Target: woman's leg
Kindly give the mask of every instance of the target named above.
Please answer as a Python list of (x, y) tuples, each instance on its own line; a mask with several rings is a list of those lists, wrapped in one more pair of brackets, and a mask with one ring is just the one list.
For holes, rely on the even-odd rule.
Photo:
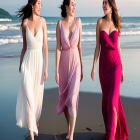
[(65, 117), (67, 121), (68, 129), (68, 133), (66, 137), (68, 139), (69, 139), (70, 131), (70, 117), (67, 106), (64, 111)]
[(74, 117), (70, 116), (70, 135), (69, 140), (73, 140), (73, 136), (76, 122), (76, 117)]
[(34, 140), (34, 132), (30, 130), (29, 129), (30, 135), (30, 139), (33, 140)]

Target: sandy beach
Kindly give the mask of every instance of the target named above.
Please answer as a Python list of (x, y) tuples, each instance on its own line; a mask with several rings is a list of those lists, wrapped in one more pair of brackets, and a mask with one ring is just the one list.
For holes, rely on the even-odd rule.
[[(102, 116), (101, 107), (102, 96), (101, 91), (99, 80), (98, 71), (98, 64), (97, 62), (95, 79), (94, 83), (90, 78), (90, 74), (92, 65), (93, 55), (91, 56), (83, 56), (84, 77), (81, 83), (80, 88), (80, 95), (78, 113), (76, 125), (75, 129), (74, 140), (104, 140), (104, 124)], [(19, 62), (19, 57), (7, 57), (5, 58), (0, 58), (0, 109), (0, 140), (10, 140), (8, 139), (17, 140), (29, 140), (28, 134), (28, 130), (19, 128), (16, 124), (15, 112), (18, 92), (20, 83), (20, 78), (18, 70)], [(123, 84), (121, 84), (121, 89), (120, 94), (129, 129), (130, 135), (127, 140), (140, 140), (140, 85), (139, 87), (140, 79), (140, 49), (122, 49), (122, 55), (124, 66), (125, 80)], [(39, 131), (39, 136), (34, 139), (36, 140), (57, 140), (63, 140), (67, 132), (67, 128), (66, 121), (63, 114), (57, 116), (56, 109), (58, 102), (58, 86), (55, 82), (55, 53), (49, 52), (49, 69), (48, 71), (49, 75), (48, 79), (45, 83), (45, 88), (42, 113), (40, 120)]]
[[(76, 125), (75, 129), (74, 140), (104, 140), (104, 134), (103, 136), (104, 130), (104, 125), (101, 111), (101, 107), (102, 95), (100, 94), (92, 93), (80, 92), (79, 106)], [(39, 137), (36, 138), (36, 140), (46, 140), (44, 139), (53, 140), (57, 139), (60, 140), (64, 140), (65, 137), (67, 132), (67, 127), (63, 112), (61, 115), (57, 115), (56, 111), (56, 107), (58, 102), (58, 88), (54, 89), (45, 90), (44, 95), (43, 107), (42, 114), (40, 120), (39, 133)], [(139, 135), (140, 127), (140, 112), (139, 114), (140, 106), (140, 99), (135, 99), (123, 97), (121, 97), (122, 102), (128, 125), (129, 129), (130, 135), (127, 140), (139, 140), (140, 138), (140, 133)], [(27, 140), (30, 138), (28, 137), (25, 139)]]

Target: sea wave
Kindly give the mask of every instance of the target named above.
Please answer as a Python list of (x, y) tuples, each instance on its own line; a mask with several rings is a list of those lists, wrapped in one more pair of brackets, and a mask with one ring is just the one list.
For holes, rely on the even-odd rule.
[(12, 26), (7, 29), (11, 30), (20, 30), (20, 27), (12, 27)]
[(140, 31), (130, 31), (128, 32), (123, 32), (120, 34), (124, 36), (131, 35), (140, 35)]
[(10, 19), (6, 19), (0, 18), (0, 21), (13, 21)]
[[(12, 43), (16, 43), (23, 42), (22, 35), (17, 35), (13, 36), (0, 36), (0, 45), (8, 44)], [(81, 41), (83, 42), (86, 41), (84, 42), (90, 41), (88, 42), (92, 41), (96, 41), (96, 37), (94, 36), (96, 36), (96, 32), (82, 32), (83, 37), (82, 37)], [(127, 32), (121, 32), (122, 37), (123, 36), (127, 36), (140, 35), (140, 31), (129, 31)], [(56, 38), (54, 37), (48, 37), (48, 41), (56, 41)], [(57, 31), (52, 31), (48, 30), (48, 33), (51, 34), (55, 34), (56, 32)], [(84, 37), (84, 36), (88, 36), (89, 37)], [(90, 37), (93, 36), (93, 38)]]
[(16, 43), (23, 42), (23, 39), (21, 38), (19, 39), (0, 39), (0, 45), (2, 45), (14, 43), (15, 44)]
[(0, 38), (4, 38), (2, 39), (9, 38), (22, 38), (22, 36), (20, 35), (16, 35), (14, 36), (0, 36)]
[(121, 26), (122, 24), (122, 29), (130, 29), (128, 30), (132, 29), (132, 30), (136, 29), (140, 27), (140, 23), (122, 23)]
[(11, 30), (20, 30), (20, 27), (17, 27), (18, 24), (4, 24), (6, 25), (0, 24), (0, 31)]
[[(140, 31), (129, 31), (127, 32), (121, 32), (121, 35), (125, 36), (130, 35), (140, 35)], [(82, 35), (96, 35), (96, 32), (82, 32)]]
[[(14, 43), (14, 44), (18, 43), (22, 43), (23, 41), (23, 39), (21, 35), (16, 35), (18, 36), (0, 36), (0, 45), (10, 44)], [(48, 37), (48, 41), (56, 41), (56, 38), (52, 38)]]
[(8, 29), (8, 27), (3, 25), (0, 25), (0, 31), (4, 31)]
[(121, 23), (121, 25), (130, 26), (131, 25), (140, 26), (140, 23)]
[[(83, 26), (92, 25), (96, 25), (98, 23), (82, 23)], [(58, 23), (56, 22), (47, 22), (48, 25), (56, 25)]]
[(47, 30), (47, 33), (50, 34), (56, 34), (56, 31), (53, 31)]
[(48, 36), (48, 41), (56, 41), (56, 38), (49, 38)]
[(17, 23), (5, 24), (7, 26), (14, 26), (21, 25), (21, 23), (19, 22)]
[(86, 39), (81, 39), (82, 42), (92, 42), (97, 40), (94, 38), (88, 38)]
[[(82, 32), (82, 35), (96, 35), (96, 32)], [(47, 30), (47, 33), (50, 34), (56, 34), (56, 31), (53, 31)]]
[[(133, 27), (134, 26), (135, 27), (140, 26), (140, 23), (121, 23), (122, 27), (130, 27), (128, 26)], [(86, 26), (94, 25), (98, 24), (94, 22), (92, 23), (88, 22), (90, 23), (82, 23), (82, 26)], [(47, 22), (48, 25), (56, 25), (58, 23), (56, 22)]]
[(96, 32), (82, 32), (82, 35), (96, 35)]
[(82, 23), (83, 26), (94, 25), (98, 24), (96, 23)]
[(47, 25), (56, 25), (58, 23), (56, 22), (47, 22)]
[[(125, 36), (126, 35), (139, 35), (140, 33), (140, 31), (130, 31), (126, 32), (122, 32), (121, 35)], [(92, 35), (95, 36), (96, 34), (96, 32), (82, 32), (82, 35), (85, 36), (85, 35), (92, 36)], [(48, 30), (47, 33), (50, 34), (55, 34), (56, 32), (57, 31), (52, 31)]]

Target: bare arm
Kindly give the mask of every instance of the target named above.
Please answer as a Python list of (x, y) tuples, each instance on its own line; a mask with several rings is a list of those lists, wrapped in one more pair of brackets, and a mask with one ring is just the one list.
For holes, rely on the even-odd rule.
[(123, 83), (124, 79), (124, 78), (123, 65), (121, 52), (120, 43), (120, 36), (118, 39), (118, 48), (121, 61), (122, 71), (122, 76), (121, 83)]
[(78, 48), (80, 60), (81, 66), (81, 76), (80, 83), (82, 81), (83, 77), (83, 73), (82, 68), (83, 70), (82, 59), (82, 55), (81, 42), (82, 28), (81, 18), (80, 20), (79, 18), (79, 27), (80, 25), (79, 34), (79, 39)]
[(56, 75), (55, 80), (56, 78), (56, 83), (59, 84), (59, 76), (58, 71), (60, 58), (61, 52), (61, 37), (60, 39), (61, 31), (60, 33), (61, 25), (61, 21), (59, 20), (57, 24), (56, 33), (57, 44), (56, 49)]
[(100, 30), (101, 20), (103, 19), (99, 19), (97, 23), (96, 30), (96, 46), (94, 54), (93, 66), (92, 70), (91, 75), (92, 80), (94, 81), (95, 70), (95, 66), (97, 62), (100, 50)]
[(43, 49), (45, 61), (45, 65), (44, 74), (44, 81), (46, 81), (48, 76), (48, 50), (47, 37), (47, 27), (45, 19), (43, 17), (42, 21), (43, 33)]
[(20, 60), (19, 73), (21, 71), (21, 67), (23, 59), (25, 53), (27, 48), (26, 35), (26, 25), (27, 19), (26, 19), (23, 21), (22, 28), (23, 42), (23, 47), (21, 53)]

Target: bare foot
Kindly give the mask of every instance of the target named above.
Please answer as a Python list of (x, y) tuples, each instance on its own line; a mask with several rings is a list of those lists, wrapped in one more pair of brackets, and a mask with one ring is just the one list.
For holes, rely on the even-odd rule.
[(66, 137), (66, 139), (69, 139), (69, 132)]
[(73, 137), (70, 137), (69, 140), (73, 140)]

